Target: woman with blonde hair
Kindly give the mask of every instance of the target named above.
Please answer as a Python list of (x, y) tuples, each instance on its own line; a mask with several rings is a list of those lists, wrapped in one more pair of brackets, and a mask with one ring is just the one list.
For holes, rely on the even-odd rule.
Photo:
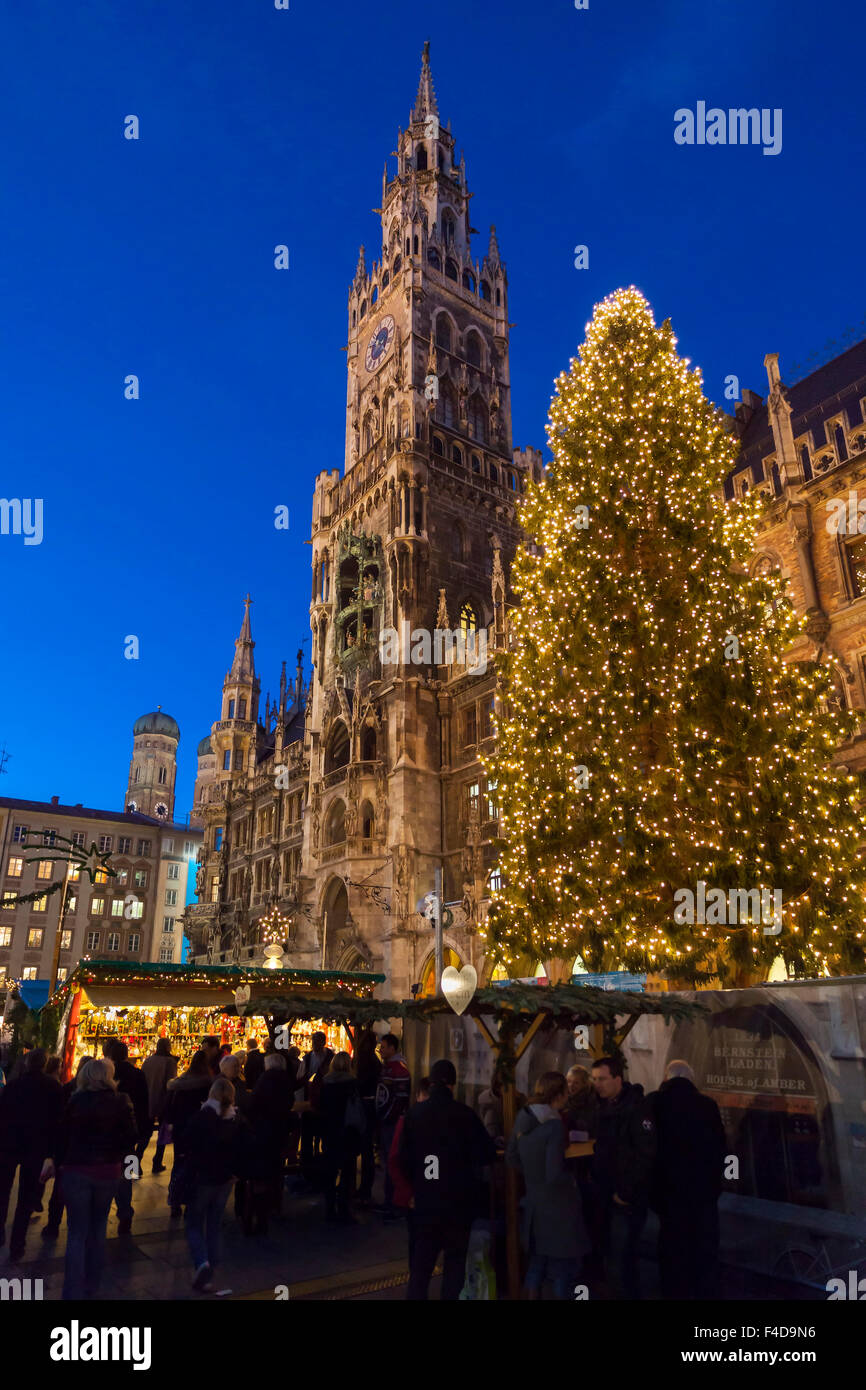
[(240, 1169), (240, 1127), (233, 1084), (221, 1075), (212, 1082), (207, 1099), (189, 1123), (185, 1132), (184, 1180), (187, 1185), (186, 1212), (186, 1233), (195, 1271), (193, 1287), (200, 1292), (213, 1292), (212, 1276), (221, 1254), (221, 1224), (233, 1181)]
[[(95, 1058), (85, 1062), (78, 1071), (76, 1085), (63, 1116), (54, 1161), (61, 1171), (68, 1226), (63, 1300), (75, 1300), (96, 1297), (104, 1263), (107, 1217), (127, 1159), (134, 1156), (137, 1134), (130, 1097), (117, 1091), (112, 1061)], [(50, 1161), (43, 1173), (48, 1176), (55, 1166)]]

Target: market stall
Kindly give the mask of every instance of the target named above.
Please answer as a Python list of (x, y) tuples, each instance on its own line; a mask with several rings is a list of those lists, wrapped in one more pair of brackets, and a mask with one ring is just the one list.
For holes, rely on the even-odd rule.
[[(339, 997), (367, 999), (384, 977), (360, 972), (309, 971), (245, 968), (237, 966), (196, 966), (143, 964), (99, 960), (82, 962), (47, 1004), (59, 1013), (58, 1050), (63, 1054), (63, 1080), (74, 1075), (82, 1056), (101, 1056), (103, 1043), (114, 1037), (126, 1043), (131, 1058), (137, 1062), (154, 1053), (158, 1038), (167, 1037), (183, 1069), (206, 1035), (214, 1035), (234, 1050), (243, 1050), (252, 1036), (265, 1048), (273, 1028), (272, 1016), (257, 1002), (277, 992), (302, 997), (308, 1005), (304, 1016), (293, 1020), (290, 1031), (291, 1044), (306, 1052), (316, 1031), (325, 1032), (330, 1048), (352, 1052), (351, 1037), (339, 1021), (315, 1016), (315, 1001)], [(244, 990), (240, 1010), (235, 997), (238, 990)]]

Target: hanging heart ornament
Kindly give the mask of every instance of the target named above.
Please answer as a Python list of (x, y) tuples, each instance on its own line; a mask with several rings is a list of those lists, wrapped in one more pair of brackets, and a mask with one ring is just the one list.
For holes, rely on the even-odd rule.
[(248, 985), (238, 986), (235, 992), (234, 997), (236, 1008), (238, 1013), (242, 1013), (250, 998), (250, 988)]
[(477, 971), (470, 965), (466, 965), (459, 971), (453, 966), (446, 967), (442, 972), (441, 983), (443, 993), (451, 1008), (459, 1015), (465, 1011), (477, 988)]

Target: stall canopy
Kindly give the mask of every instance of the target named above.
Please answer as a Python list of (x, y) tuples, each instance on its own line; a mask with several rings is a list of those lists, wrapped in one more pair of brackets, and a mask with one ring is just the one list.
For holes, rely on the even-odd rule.
[(82, 987), (95, 1007), (137, 1005), (147, 993), (166, 1007), (197, 1006), (222, 1006), (233, 1008), (234, 991), (243, 986), (250, 987), (249, 1012), (264, 1012), (254, 1006), (261, 994), (298, 992), (308, 1000), (323, 995), (370, 997), (375, 986), (384, 982), (384, 975), (359, 972), (280, 970), (218, 965), (196, 966), (91, 960), (81, 962), (49, 1002), (63, 1007), (70, 993)]

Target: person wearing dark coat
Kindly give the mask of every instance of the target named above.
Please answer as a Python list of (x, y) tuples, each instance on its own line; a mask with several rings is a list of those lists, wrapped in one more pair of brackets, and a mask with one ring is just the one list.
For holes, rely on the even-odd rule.
[(524, 1185), (522, 1242), (529, 1258), (524, 1288), (529, 1299), (540, 1299), (545, 1279), (552, 1281), (557, 1299), (572, 1300), (582, 1258), (589, 1246), (584, 1226), (582, 1208), (574, 1174), (568, 1168), (565, 1156), (567, 1138), (562, 1121), (562, 1112), (568, 1101), (566, 1077), (560, 1072), (551, 1071), (542, 1075), (536, 1083), (533, 1101), (519, 1112), (506, 1148), (506, 1163), (522, 1172)]
[(264, 1070), (264, 1055), (259, 1049), (257, 1041), (250, 1038), (247, 1043), (247, 1053), (244, 1065), (244, 1079), (249, 1092), (253, 1091)]
[(320, 1095), (320, 1110), (323, 1140), (327, 1218), (354, 1225), (355, 1219), (351, 1211), (351, 1203), (354, 1196), (356, 1168), (366, 1121), (358, 1083), (351, 1070), (351, 1057), (345, 1052), (337, 1051), (323, 1080)]
[(11, 1081), (0, 1091), (0, 1247), (5, 1243), (5, 1224), (12, 1187), (18, 1168), (18, 1195), (10, 1239), (9, 1259), (16, 1261), (23, 1257), (30, 1215), (40, 1206), (41, 1171), (45, 1160), (55, 1147), (63, 1109), (62, 1089), (56, 1080), (44, 1075), (46, 1053), (40, 1049), (32, 1049), (27, 1056), (19, 1079)]
[(107, 1059), (88, 1059), (78, 1071), (76, 1089), (65, 1109), (53, 1158), (62, 1175), (68, 1225), (63, 1300), (76, 1300), (97, 1296), (104, 1262), (106, 1223), (126, 1157), (133, 1151), (137, 1134), (130, 1098), (115, 1088), (112, 1062)]
[(366, 1120), (365, 1131), (361, 1137), (360, 1168), (360, 1180), (358, 1192), (358, 1203), (366, 1206), (372, 1201), (372, 1191), (375, 1173), (375, 1155), (374, 1148), (376, 1124), (376, 1097), (378, 1084), (382, 1069), (382, 1063), (377, 1054), (378, 1037), (372, 1029), (368, 1027), (358, 1040), (355, 1052), (355, 1072)]
[(439, 1252), (443, 1252), (442, 1300), (457, 1301), (464, 1284), (466, 1258), (472, 1222), (482, 1206), (482, 1168), (495, 1160), (495, 1146), (474, 1110), (453, 1098), (457, 1072), (450, 1060), (441, 1059), (430, 1068), (431, 1092), (428, 1101), (413, 1105), (406, 1113), (397, 1156), (399, 1167), (411, 1184), (414, 1203), (414, 1247), (407, 1298), (424, 1302), (429, 1297), (429, 1285)]
[(157, 1042), (155, 1053), (146, 1059), (142, 1065), (141, 1071), (148, 1088), (149, 1108), (149, 1122), (148, 1139), (153, 1129), (157, 1128), (157, 1142), (152, 1167), (153, 1174), (164, 1171), (164, 1157), (165, 1145), (159, 1143), (159, 1130), (163, 1122), (168, 1099), (168, 1083), (177, 1076), (178, 1058), (172, 1055), (170, 1038), (160, 1037)]
[(252, 1095), (243, 1078), (244, 1054), (234, 1053), (223, 1057), (220, 1063), (220, 1074), (233, 1085), (234, 1093), (234, 1102), (241, 1125), (241, 1151), (239, 1157), (238, 1175), (234, 1192), (234, 1213), (239, 1222), (245, 1226), (249, 1225), (251, 1193), (246, 1174), (245, 1158), (249, 1151), (251, 1138), (251, 1130), (247, 1121), (252, 1105)]
[[(173, 1196), (175, 1179), (181, 1172), (185, 1150), (185, 1130), (190, 1121), (207, 1098), (211, 1082), (211, 1077), (207, 1057), (203, 1050), (198, 1050), (192, 1057), (187, 1071), (168, 1083), (168, 1098), (165, 1110), (165, 1121), (172, 1126), (173, 1164), (169, 1192), (171, 1201)], [(182, 1207), (172, 1200), (171, 1210), (172, 1218), (178, 1219), (182, 1213)]]
[(696, 1088), (692, 1069), (685, 1061), (673, 1061), (666, 1068), (666, 1080), (651, 1098), (658, 1137), (658, 1152), (653, 1188), (653, 1204), (660, 1218), (658, 1249), (662, 1299), (678, 1300), (717, 1298), (719, 1234), (718, 1199), (721, 1194), (727, 1143), (717, 1103)]
[(245, 1165), (245, 1176), (249, 1177), (252, 1196), (251, 1209), (246, 1227), (247, 1234), (266, 1234), (270, 1210), (280, 1208), (285, 1160), (291, 1126), (291, 1114), (294, 1101), (294, 1086), (287, 1069), (285, 1056), (279, 1052), (265, 1054), (264, 1072), (254, 1088), (248, 1114), (252, 1135), (251, 1150)]
[[(136, 1145), (127, 1158), (135, 1158), (140, 1175), (143, 1154), (149, 1140), (152, 1127), (150, 1115), (148, 1085), (141, 1071), (128, 1059), (128, 1046), (118, 1039), (111, 1039), (103, 1046), (103, 1053), (114, 1063), (114, 1078), (118, 1092), (128, 1096), (132, 1104), (137, 1134)], [(127, 1235), (131, 1232), (133, 1216), (132, 1195), (134, 1179), (126, 1174), (126, 1166), (118, 1186), (116, 1201), (119, 1235)]]
[[(55, 1242), (58, 1238), (65, 1205), (62, 1174), (58, 1168), (55, 1174), (51, 1195), (48, 1206), (47, 1222), (42, 1231), (42, 1240)], [(76, 1089), (77, 1077), (85, 1063), (91, 1059), (85, 1055), (79, 1061), (75, 1077), (62, 1085), (63, 1113)]]
[(647, 1217), (651, 1182), (656, 1153), (656, 1137), (652, 1106), (644, 1095), (642, 1086), (624, 1081), (624, 1066), (620, 1057), (602, 1057), (593, 1062), (592, 1077), (599, 1100), (596, 1137), (592, 1169), (594, 1199), (597, 1203), (601, 1247), (620, 1283), (620, 1294), (631, 1301), (640, 1298), (638, 1246)]
[(212, 1276), (221, 1254), (221, 1222), (231, 1189), (233, 1178), (237, 1175), (240, 1163), (241, 1123), (234, 1102), (234, 1086), (222, 1075), (210, 1085), (208, 1098), (188, 1123), (185, 1133), (185, 1164), (190, 1188), (186, 1211), (186, 1233), (195, 1272), (193, 1286), (197, 1290), (210, 1293), (213, 1289)]

